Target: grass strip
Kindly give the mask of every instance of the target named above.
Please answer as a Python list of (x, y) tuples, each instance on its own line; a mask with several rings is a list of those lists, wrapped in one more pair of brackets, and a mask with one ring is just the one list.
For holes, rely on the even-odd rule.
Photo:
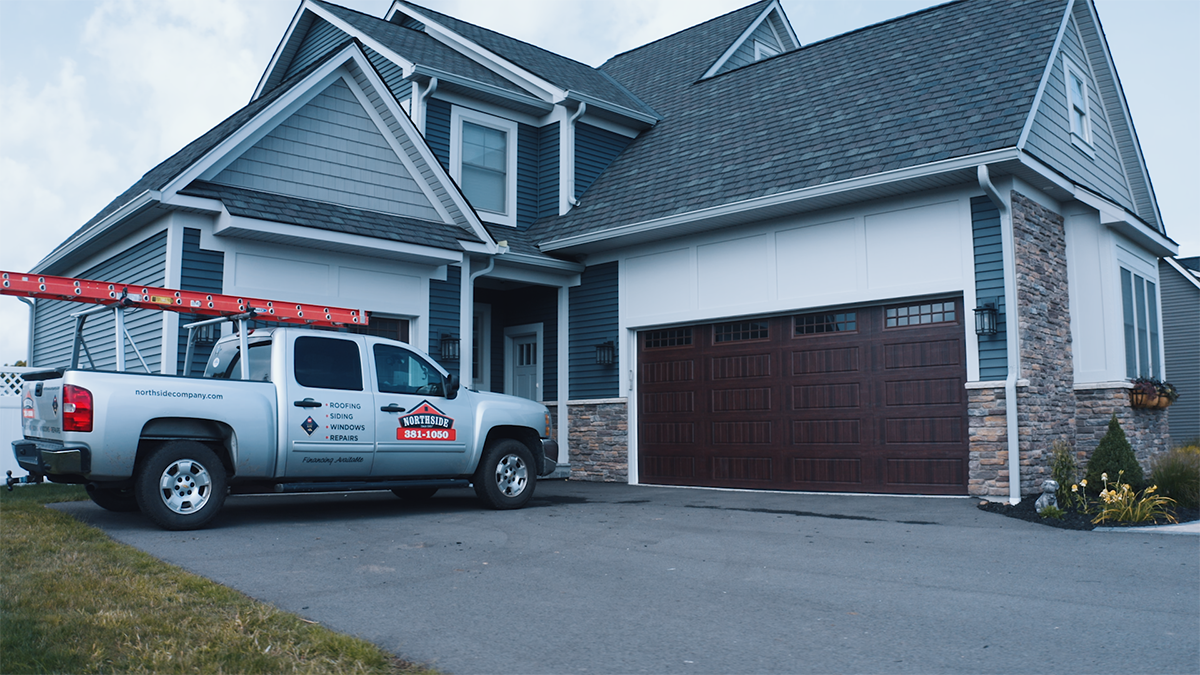
[(39, 485), (0, 493), (0, 673), (350, 673), (402, 675), (437, 675), (435, 671), (397, 659), (369, 642), (337, 633), (168, 564), (127, 545), (115, 542), (102, 532), (44, 504), (87, 498), (83, 490), (77, 486)]

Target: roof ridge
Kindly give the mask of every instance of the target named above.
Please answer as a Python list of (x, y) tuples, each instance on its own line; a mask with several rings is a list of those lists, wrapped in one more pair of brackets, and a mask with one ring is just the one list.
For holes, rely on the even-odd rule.
[(601, 70), (609, 63), (613, 60), (651, 46), (684, 33), (700, 28), (706, 25), (735, 13), (744, 11), (756, 5), (768, 5), (776, 0), (755, 0), (757, 1), (744, 6), (724, 13), (706, 20), (702, 22), (679, 30), (636, 47), (621, 52), (610, 57), (598, 68)]

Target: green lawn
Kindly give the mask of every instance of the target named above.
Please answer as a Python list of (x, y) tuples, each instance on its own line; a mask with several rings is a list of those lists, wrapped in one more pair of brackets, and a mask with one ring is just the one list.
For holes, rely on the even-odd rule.
[(368, 642), (334, 632), (158, 560), (131, 547), (113, 541), (102, 532), (44, 505), (53, 502), (87, 499), (81, 487), (43, 484), (0, 493), (0, 673), (369, 673), (437, 675), (435, 671), (399, 660)]

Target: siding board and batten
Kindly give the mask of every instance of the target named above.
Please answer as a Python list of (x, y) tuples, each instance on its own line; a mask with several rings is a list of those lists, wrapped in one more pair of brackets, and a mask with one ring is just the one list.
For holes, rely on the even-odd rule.
[[(162, 287), (165, 283), (167, 234), (164, 230), (80, 273), (71, 275), (79, 278), (116, 283)], [(89, 305), (72, 302), (40, 299), (35, 311), (35, 338), (32, 363), (39, 367), (64, 367), (70, 364), (75, 321), (69, 315), (88, 309)], [(163, 312), (149, 309), (128, 309), (125, 315), (126, 328), (152, 373), (160, 372)], [(113, 316), (107, 313), (89, 317), (85, 324), (84, 336), (91, 356), (90, 362), (81, 348), (79, 366), (90, 369), (92, 362), (98, 370), (113, 370), (116, 364)], [(126, 370), (141, 372), (141, 364), (126, 340)]]
[(577, 121), (575, 128), (575, 197), (581, 199), (586, 190), (633, 140), (624, 136)]
[(450, 147), (451, 103), (434, 97), (429, 97), (426, 102), (424, 135), (427, 143), (448, 174), (450, 168)]
[[(219, 294), (223, 293), (224, 265), (224, 253), (220, 251), (209, 251), (201, 248), (201, 231), (193, 228), (185, 228), (181, 265), (181, 275), (180, 290)], [(188, 323), (209, 318), (201, 315), (181, 315), (178, 344), (178, 365), (173, 372), (180, 372), (186, 353), (188, 330), (181, 327)], [(185, 375), (198, 376), (202, 375), (213, 345), (197, 343), (191, 371)]]
[[(460, 326), (461, 266), (448, 266), (445, 281), (433, 279), (429, 280), (429, 352), (443, 367), (452, 372), (457, 372), (459, 363), (442, 361), (440, 357), (440, 338), (443, 333), (461, 339)], [(468, 359), (470, 355), (462, 355)]]
[(1172, 444), (1180, 445), (1200, 439), (1200, 291), (1195, 282), (1185, 278), (1163, 259), (1159, 264), (1159, 273), (1166, 380), (1176, 386), (1181, 396), (1168, 410)]

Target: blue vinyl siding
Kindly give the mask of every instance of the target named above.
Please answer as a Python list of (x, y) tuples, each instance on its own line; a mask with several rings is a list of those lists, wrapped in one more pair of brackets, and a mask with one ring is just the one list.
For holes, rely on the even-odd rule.
[(377, 52), (364, 45), (364, 52), (370, 62), (384, 81), (390, 91), (398, 102), (410, 100), (412, 91), (411, 83), (404, 79), (403, 69)]
[[(197, 229), (185, 227), (181, 267), (181, 290), (195, 291), (218, 294), (223, 292), (224, 264), (224, 252), (201, 249), (201, 232)], [(198, 344), (196, 350), (190, 375), (200, 376), (211, 353), (212, 344)], [(188, 331), (180, 327), (177, 372), (182, 366), (186, 352)], [(180, 315), (180, 326), (191, 322), (210, 318), (201, 315)]]
[(618, 311), (618, 263), (613, 262), (586, 268), (582, 275), (581, 285), (570, 289), (570, 340), (569, 345), (570, 391), (569, 398), (573, 400), (617, 397), (619, 393), (619, 369), (617, 365), (603, 366), (595, 364), (595, 347), (602, 342), (611, 341), (620, 349)]
[(344, 81), (337, 80), (218, 174), (212, 182), (243, 188), (438, 222), (440, 216), (423, 192), (419, 183), (408, 171), (358, 99)]
[(575, 197), (579, 199), (599, 176), (633, 140), (629, 138), (580, 122), (575, 126)]
[(316, 19), (309, 27), (302, 42), (290, 64), (286, 73), (282, 79), (287, 79), (323, 57), (340, 44), (348, 39), (348, 35), (331, 24), (321, 19)]
[[(1057, 55), (1027, 139), (1026, 148), (1029, 152), (1063, 172), (1071, 179), (1112, 200), (1131, 211), (1137, 211), (1125, 174), (1111, 127), (1097, 83), (1091, 75), (1089, 55), (1085, 51), (1074, 21), (1070, 21), (1065, 32), (1061, 52)], [(1091, 154), (1073, 144), (1069, 120), (1067, 83), (1063, 54), (1071, 61), (1085, 81), (1088, 89), (1088, 110), (1091, 121), (1092, 149)]]
[(1000, 213), (988, 197), (973, 197), (971, 201), (973, 232), (975, 276), (975, 285), (977, 304), (995, 298), (998, 310), (998, 332), (992, 336), (979, 336), (980, 381), (1003, 380), (1007, 375), (1007, 358), (1005, 296)]
[(784, 47), (777, 40), (768, 20), (764, 20), (755, 30), (726, 61), (718, 72), (718, 74), (748, 65), (755, 62), (755, 41), (759, 42), (779, 52), (785, 51)]
[(444, 169), (449, 173), (450, 161), (450, 145), (451, 103), (433, 97), (429, 97), (426, 102), (425, 139), (433, 153), (441, 163)]
[(517, 166), (517, 227), (521, 230), (527, 229), (538, 217), (539, 207), (540, 168), (539, 133), (536, 127), (518, 123)]
[[(164, 286), (167, 234), (164, 230), (89, 268), (76, 276), (86, 279), (135, 285)], [(40, 367), (64, 367), (70, 365), (72, 341), (75, 323), (69, 315), (90, 308), (84, 303), (38, 299), (35, 313), (33, 364)], [(125, 314), (126, 329), (136, 344), (151, 371), (157, 373), (161, 364), (163, 312), (149, 309), (126, 309)], [(85, 324), (84, 336), (91, 355), (90, 363), (81, 348), (80, 365), (88, 369), (93, 362), (96, 369), (113, 370), (116, 364), (113, 315), (107, 313), (89, 317)], [(142, 370), (133, 349), (126, 344), (126, 369), (134, 373)]]
[(490, 339), (491, 343), (490, 353), (491, 359), (490, 384), (492, 391), (503, 392), (505, 383), (505, 362), (511, 355), (505, 352), (505, 329), (509, 327), (542, 323), (542, 401), (557, 401), (558, 353), (557, 288), (537, 286), (504, 292), (486, 289), (477, 289), (475, 301), (492, 306), (492, 315)]
[[(440, 340), (442, 333), (461, 339), (460, 327), (461, 267), (451, 266), (447, 268), (446, 281), (430, 280), (429, 323), (429, 350), (434, 358), (449, 371), (457, 374), (460, 366), (459, 362), (445, 362), (440, 359)], [(470, 382), (463, 385), (470, 386)]]
[(557, 215), (559, 207), (560, 163), (559, 151), (560, 147), (560, 123), (553, 123), (538, 130), (539, 139), (538, 152), (539, 181), (538, 194), (538, 209), (537, 218)]

